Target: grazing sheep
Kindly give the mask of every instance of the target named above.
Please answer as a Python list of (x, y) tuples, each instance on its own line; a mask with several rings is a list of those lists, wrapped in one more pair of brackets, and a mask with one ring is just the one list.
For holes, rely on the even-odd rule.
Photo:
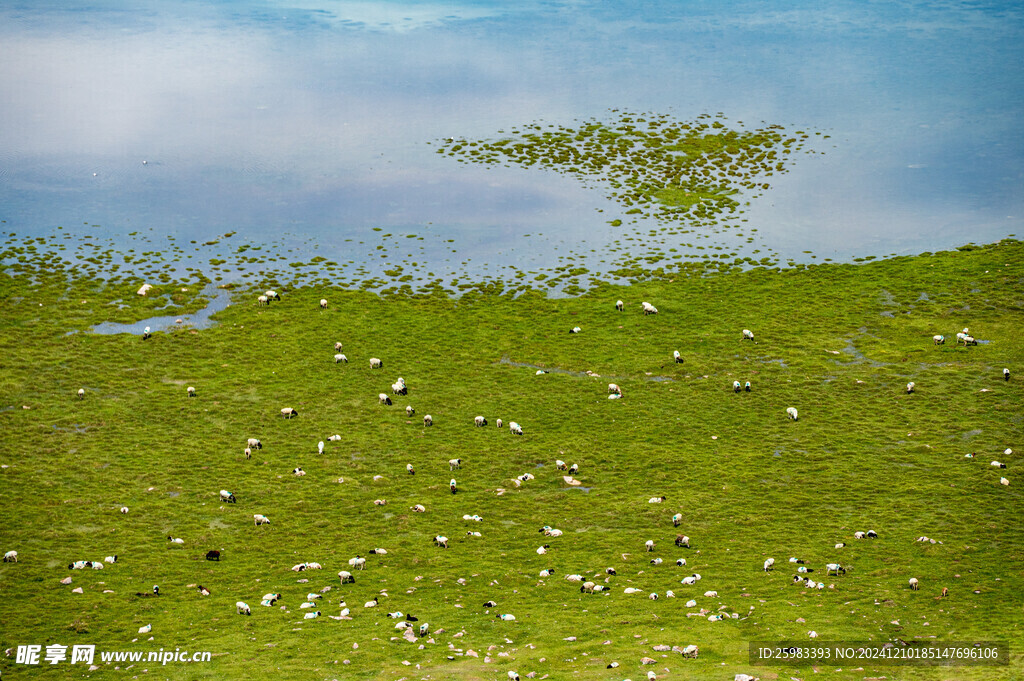
[(285, 407), (280, 410), (281, 415), (286, 419), (294, 418), (294, 417), (298, 416), (298, 412), (293, 408), (289, 407)]
[(455, 458), (448, 461), (450, 467), (450, 471), (461, 468), (461, 458)]
[(323, 454), (325, 446), (325, 445), (324, 441), (319, 441), (317, 446), (318, 452), (318, 454)]
[(614, 567), (609, 567), (605, 570), (606, 574), (607, 574), (611, 576), (615, 576), (617, 573)]
[(679, 566), (686, 566), (687, 562), (685, 558), (680, 558), (676, 560), (676, 565)]
[(410, 463), (406, 465), (407, 472), (411, 475), (415, 475), (415, 471), (413, 465)]
[(130, 511), (129, 510), (127, 506), (122, 506), (118, 511), (122, 514), (126, 514)]
[(1003, 376), (1005, 381), (1009, 381), (1010, 377), (1010, 372), (1008, 368), (1004, 368), (1003, 371)]
[(449, 484), (450, 490), (453, 495), (456, 494), (457, 490), (457, 484), (455, 478), (451, 479)]
[(663, 563), (663, 559), (659, 557), (659, 558), (652, 559), (650, 562), (653, 565), (659, 565)]
[(576, 326), (571, 329), (570, 329), (569, 333), (573, 334), (577, 334), (581, 332), (582, 331), (581, 327), (577, 326)]
[(321, 299), (319, 302), (319, 306), (321, 310), (323, 310), (327, 309), (328, 303), (329, 302), (325, 299)]
[(645, 548), (646, 552), (653, 552), (654, 550), (654, 541), (652, 540), (647, 540), (645, 543)]
[(264, 295), (260, 295), (257, 299), (258, 306), (265, 306), (269, 305), (269, 301), (267, 297)]
[(653, 504), (662, 503), (668, 498), (664, 496), (660, 496), (662, 497), (653, 497), (648, 500), (648, 503)]
[(580, 588), (580, 593), (594, 593), (594, 589), (596, 585), (596, 583), (592, 581), (586, 581)]
[(620, 395), (621, 397), (622, 392), (620, 386), (611, 382), (608, 386), (608, 392), (612, 394)]
[(370, 358), (369, 362), (371, 369), (378, 369), (382, 368), (382, 360), (378, 358)]
[(245, 448), (243, 452), (247, 460), (251, 459), (251, 449), (247, 447), (248, 448)]
[(698, 581), (696, 573), (692, 575), (687, 577), (686, 577), (681, 580), (681, 584), (686, 585), (695, 585), (696, 581)]
[(483, 427), (489, 424), (487, 420), (484, 416), (476, 416), (474, 420), (475, 427)]
[(376, 607), (379, 603), (379, 597), (375, 597), (370, 601), (364, 603), (364, 608), (371, 608)]
[(149, 339), (152, 335), (151, 328), (148, 326), (146, 326), (143, 332), (142, 339), (145, 340)]
[(1004, 477), (1000, 477), (1000, 484), (1004, 486), (1009, 486), (1009, 484), (1010, 484), (1008, 479)]
[(117, 555), (113, 555), (111, 556), (107, 556), (104, 558), (104, 562), (109, 564), (113, 564), (117, 562)]
[(374, 548), (369, 551), (370, 554), (375, 555), (387, 555), (388, 551), (383, 548)]
[(236, 503), (236, 499), (233, 493), (223, 489), (219, 491), (220, 500), (229, 503)]
[(751, 392), (751, 390), (752, 390), (750, 381), (747, 381), (744, 386), (745, 393), (746, 392)]
[(197, 585), (197, 589), (202, 596), (210, 596), (211, 593), (210, 590), (205, 587), (201, 585)]
[(300, 467), (296, 467), (292, 472), (295, 476), (300, 477), (302, 477), (306, 475), (305, 471)]
[(383, 405), (388, 406), (392, 405), (392, 401), (388, 395), (384, 393), (379, 393), (378, 398), (379, 404)]
[(677, 535), (675, 542), (675, 546), (685, 548), (690, 548), (689, 537), (684, 535)]
[(540, 571), (539, 576), (539, 577), (544, 578), (551, 576), (555, 573), (553, 569), (545, 569)]
[(268, 300), (276, 300), (281, 301), (280, 295), (276, 291), (272, 290), (267, 290), (264, 295), (266, 296)]
[(714, 590), (709, 590), (711, 591), (706, 591), (703, 595), (708, 598), (716, 598), (718, 597), (718, 593)]
[(787, 416), (792, 420), (797, 421), (798, 419), (798, 414), (797, 409), (793, 407), (790, 407), (786, 409)]
[(206, 553), (205, 560), (216, 561), (220, 561), (221, 551), (217, 550), (211, 550)]
[(352, 568), (360, 570), (365, 570), (366, 559), (362, 557), (357, 555), (355, 558), (349, 559), (348, 563)]
[(739, 393), (741, 390), (741, 385), (739, 381), (738, 380), (733, 382), (733, 387), (734, 393)]
[(548, 536), (554, 537), (556, 538), (562, 536), (563, 531), (553, 528), (549, 526), (545, 526), (538, 531)]
[(645, 316), (658, 313), (657, 308), (648, 302), (642, 302), (641, 304), (643, 313)]
[(909, 583), (910, 589), (913, 590), (919, 590), (919, 582), (917, 578), (910, 578)]
[(339, 341), (334, 344), (334, 349), (339, 352), (343, 349), (343, 343)]
[(947, 587), (943, 587), (941, 591), (940, 598), (945, 598), (948, 594), (948, 589)]
[(746, 340), (755, 341), (753, 332), (748, 329), (742, 329), (742, 340)]
[(991, 466), (996, 467), (1003, 469), (1007, 468), (1006, 467), (1006, 464), (998, 461), (992, 461)]
[(443, 548), (448, 548), (448, 538), (440, 535), (438, 535), (433, 539), (433, 543), (437, 546)]
[(699, 650), (698, 646), (690, 644), (684, 647), (681, 653), (683, 657), (692, 658), (696, 659), (699, 654)]
[(837, 543), (834, 548), (836, 549), (840, 549), (846, 547), (846, 543), (844, 542), (839, 542), (841, 543)]
[(255, 526), (265, 525), (266, 524), (270, 524), (269, 518), (264, 515), (260, 514), (253, 514)]
[(673, 527), (677, 527), (681, 524), (682, 518), (682, 514), (680, 513), (678, 513), (672, 516)]
[(652, 593), (647, 596), (651, 600), (658, 600), (659, 597), (657, 593), (652, 592)]
[(511, 670), (507, 672), (507, 676), (510, 681), (520, 681), (520, 676), (515, 670)]
[(262, 445), (259, 439), (253, 438), (249, 438), (247, 441), (247, 447), (251, 448), (262, 449)]
[(247, 615), (251, 615), (251, 611), (250, 606), (245, 603), (239, 600), (236, 604), (236, 611), (239, 615), (243, 614)]
[(867, 539), (868, 538), (877, 538), (877, 533), (873, 530), (868, 530), (866, 534)]
[(415, 410), (411, 405), (407, 405), (406, 410), (405, 409), (408, 418), (414, 415), (415, 411)]
[(195, 387), (191, 386), (187, 386), (187, 396), (191, 398), (192, 397), (196, 397), (196, 391)]
[(674, 350), (673, 353), (674, 362), (677, 363), (683, 363), (684, 360), (678, 350)]
[(355, 582), (354, 576), (348, 571), (339, 571), (338, 575), (340, 579), (341, 584), (351, 583)]
[(334, 354), (334, 359), (335, 363), (348, 363), (348, 359), (346, 355), (342, 353)]
[(906, 386), (906, 390), (907, 394), (910, 394), (914, 392), (915, 388), (915, 383), (913, 382), (909, 382)]
[(496, 427), (499, 429), (503, 427), (503, 422), (501, 418), (497, 418), (499, 419), (496, 419)]
[(841, 574), (845, 575), (847, 570), (841, 564), (835, 563), (830, 563), (826, 565), (826, 577), (834, 572), (837, 577)]
[(516, 422), (509, 422), (509, 428), (510, 432), (514, 435), (523, 435), (523, 431), (521, 426)]
[(8, 563), (14, 563), (18, 562), (18, 554), (16, 550), (12, 550), (6, 552), (3, 557), (3, 562)]
[(410, 508), (414, 512), (422, 513), (426, 511), (425, 507), (421, 504), (417, 504)]
[(936, 345), (941, 345), (945, 343), (945, 339), (943, 335), (934, 335), (933, 338), (933, 344)]
[(404, 381), (400, 378), (396, 382), (391, 385), (392, 390), (393, 394), (400, 395), (407, 395), (408, 391), (407, 387)]
[(85, 395), (85, 391), (84, 388), (80, 388), (77, 393), (79, 399), (84, 399)]
[(617, 300), (616, 304), (615, 305), (617, 311), (623, 311), (624, 309), (624, 302), (621, 300)]
[(582, 575), (576, 574), (565, 575), (565, 579), (570, 582), (584, 582)]
[(268, 593), (264, 594), (261, 600), (265, 603), (269, 601), (271, 606), (276, 601), (281, 599), (281, 593)]
[(559, 459), (556, 459), (556, 469), (559, 470), (568, 470), (568, 465), (563, 461)]
[(377, 499), (372, 502), (376, 506), (382, 506), (386, 505), (387, 501), (384, 499)]
[(432, 415), (428, 414), (423, 416), (423, 423), (424, 427), (427, 427), (432, 426)]
[(854, 538), (857, 539), (863, 539), (865, 538), (865, 534), (863, 531), (859, 531), (854, 533)]
[(770, 572), (773, 568), (775, 562), (775, 558), (768, 558), (764, 563), (763, 568), (765, 572)]

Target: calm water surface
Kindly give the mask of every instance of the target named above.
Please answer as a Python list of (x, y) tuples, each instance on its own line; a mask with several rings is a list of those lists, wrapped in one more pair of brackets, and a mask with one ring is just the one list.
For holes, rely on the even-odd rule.
[[(3, 233), (104, 236), (123, 246), (141, 238), (189, 247), (234, 231), (231, 244), (271, 244), (298, 257), (318, 255), (373, 273), (402, 260), (419, 272), (501, 275), (511, 266), (533, 270), (564, 264), (569, 256), (594, 267), (653, 247), (697, 254), (683, 243), (798, 259), (907, 254), (1024, 234), (1024, 120), (1024, 38), (1021, 3), (977, 2), (532, 2), (348, 2), (344, 1), (126, 2), (99, 0), (93, 3), (30, 2), (0, 4), (0, 216)], [(814, 143), (819, 154), (797, 155), (760, 198), (752, 199), (739, 228), (698, 235), (664, 236), (654, 221), (614, 229), (607, 223), (623, 213), (602, 191), (541, 169), (469, 167), (437, 154), (430, 143), (448, 135), (487, 138), (530, 121), (567, 125), (590, 117), (607, 118), (613, 108), (666, 113), (681, 121), (719, 111), (738, 127), (774, 124), (831, 135)]]

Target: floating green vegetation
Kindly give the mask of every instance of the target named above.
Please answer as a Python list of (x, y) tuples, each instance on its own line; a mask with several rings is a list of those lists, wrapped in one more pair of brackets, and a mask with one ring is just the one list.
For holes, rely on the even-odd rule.
[(750, 131), (729, 129), (721, 116), (702, 115), (690, 123), (677, 122), (664, 115), (612, 111), (618, 117), (609, 124), (592, 119), (574, 127), (531, 124), (512, 130), (510, 136), (491, 141), (471, 141), (461, 138), (446, 138), (438, 152), (472, 163), (536, 166), (575, 176), (582, 181), (600, 180), (610, 188), (609, 196), (628, 209), (627, 214), (640, 213), (661, 220), (684, 220), (695, 225), (712, 226), (743, 211), (735, 197), (742, 190), (758, 193), (769, 188), (766, 178), (786, 171), (786, 162), (794, 152), (803, 150), (810, 134), (801, 130), (789, 135), (781, 125), (771, 125)]

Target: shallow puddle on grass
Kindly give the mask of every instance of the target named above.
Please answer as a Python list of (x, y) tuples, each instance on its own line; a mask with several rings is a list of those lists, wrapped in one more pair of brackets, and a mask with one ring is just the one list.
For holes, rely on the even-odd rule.
[[(151, 332), (156, 332), (179, 328), (204, 329), (209, 328), (216, 323), (210, 317), (217, 312), (224, 310), (230, 305), (231, 291), (226, 289), (220, 289), (215, 286), (209, 286), (203, 291), (203, 295), (213, 295), (207, 306), (192, 314), (158, 316), (127, 324), (104, 322), (89, 329), (88, 333), (107, 335), (111, 334), (128, 333), (141, 336), (148, 326)], [(179, 325), (178, 319), (182, 320)]]

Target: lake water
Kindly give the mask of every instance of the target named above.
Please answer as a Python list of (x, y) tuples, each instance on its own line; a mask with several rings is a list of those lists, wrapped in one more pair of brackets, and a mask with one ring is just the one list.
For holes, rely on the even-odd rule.
[[(1023, 234), (1024, 198), (1024, 25), (1020, 2), (745, 2), (741, 1), (561, 2), (266, 0), (207, 3), (184, 1), (62, 3), (44, 1), (0, 4), (0, 229), (7, 234), (103, 237), (122, 248), (162, 248), (169, 238), (202, 266), (214, 251), (200, 245), (232, 232), (219, 246), (222, 255), (242, 244), (270, 245), (295, 259), (317, 255), (343, 264), (347, 273), (377, 273), (401, 261), (414, 274), (498, 276), (574, 263), (606, 268), (623, 254), (678, 247), (678, 254), (701, 255), (696, 246), (797, 260), (909, 254)], [(654, 222), (616, 228), (607, 224), (624, 211), (603, 193), (546, 170), (465, 165), (435, 153), (437, 140), (451, 136), (486, 138), (530, 121), (560, 125), (607, 116), (613, 108), (666, 114), (683, 121), (718, 112), (741, 128), (773, 124), (830, 135), (812, 144), (820, 154), (797, 155), (764, 195), (752, 200), (740, 229), (674, 237), (657, 234)]]

